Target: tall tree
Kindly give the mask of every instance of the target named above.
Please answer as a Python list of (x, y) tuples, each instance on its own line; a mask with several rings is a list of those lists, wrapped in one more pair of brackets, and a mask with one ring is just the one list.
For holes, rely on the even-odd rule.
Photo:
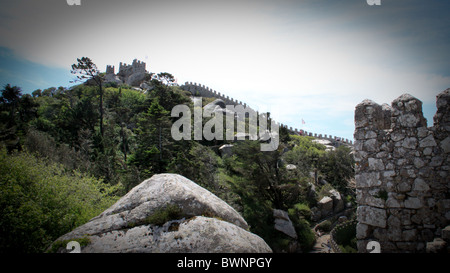
[(86, 57), (77, 58), (77, 63), (72, 65), (71, 73), (77, 75), (77, 81), (86, 81), (89, 83), (95, 84), (98, 88), (99, 94), (99, 104), (100, 122), (99, 120), (100, 134), (103, 142), (104, 133), (103, 122), (104, 116), (103, 101), (104, 93), (102, 83), (103, 83), (103, 79), (97, 67), (90, 58)]
[(168, 153), (170, 149), (170, 128), (171, 124), (169, 118), (169, 111), (165, 110), (160, 104), (158, 98), (155, 98), (152, 102), (147, 112), (142, 114), (138, 122), (138, 128), (136, 129), (138, 146), (136, 147), (136, 151), (131, 160), (137, 166), (147, 175), (164, 172), (168, 158), (163, 156), (164, 152)]
[(0, 98), (0, 103), (4, 104), (6, 107), (10, 112), (10, 122), (14, 122), (15, 114), (16, 109), (19, 101), (22, 95), (20, 87), (14, 86), (9, 85), (11, 84), (7, 84), (1, 92), (2, 94)]

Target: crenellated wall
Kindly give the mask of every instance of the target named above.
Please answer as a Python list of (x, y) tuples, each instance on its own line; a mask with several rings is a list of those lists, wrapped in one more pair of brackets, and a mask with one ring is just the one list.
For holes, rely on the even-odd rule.
[[(222, 100), (228, 105), (237, 105), (239, 104), (245, 107), (249, 107), (247, 104), (232, 98), (203, 85), (195, 83), (189, 82), (185, 82), (185, 84), (181, 87), (182, 89), (190, 92), (194, 95), (205, 97), (214, 97)], [(286, 125), (278, 123), (279, 126), (288, 129), (291, 133), (315, 137), (315, 138), (326, 139), (332, 141), (336, 141), (352, 145), (354, 141), (346, 139), (330, 135), (324, 134), (325, 135), (310, 132), (295, 128), (289, 127)]]
[(428, 127), (422, 112), (422, 102), (408, 94), (404, 94), (392, 102), (391, 106), (386, 104), (380, 105), (370, 100), (365, 100), (355, 107), (355, 147), (357, 203), (357, 235), (359, 252), (367, 252), (366, 247), (369, 241), (380, 242), (381, 252), (425, 252), (428, 242), (441, 235), (441, 230), (450, 223), (450, 181), (449, 177), (450, 129), (450, 116), (449, 112), (450, 88), (437, 95), (437, 110), (432, 127)]

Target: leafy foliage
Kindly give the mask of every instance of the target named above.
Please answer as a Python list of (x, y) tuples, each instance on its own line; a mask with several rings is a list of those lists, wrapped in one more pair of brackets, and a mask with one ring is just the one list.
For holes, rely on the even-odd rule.
[(84, 223), (101, 212), (117, 200), (114, 194), (119, 188), (108, 185), (99, 180), (76, 171), (67, 172), (61, 166), (36, 157), (26, 152), (8, 155), (3, 148), (0, 152), (0, 189), (1, 193), (0, 206), (0, 228), (2, 236), (0, 238), (0, 252), (43, 252), (53, 240), (76, 227)]
[[(0, 251), (33, 252), (42, 252), (54, 239), (80, 225), (99, 213), (140, 182), (156, 173), (169, 172), (180, 174), (194, 181), (212, 192), (239, 211), (250, 225), (250, 230), (263, 238), (274, 250), (285, 251), (293, 244), (292, 239), (274, 229), (273, 208), (287, 210), (296, 230), (302, 250), (307, 251), (314, 241), (314, 235), (310, 227), (311, 209), (317, 201), (307, 195), (315, 179), (310, 174), (314, 173), (330, 182), (319, 191), (319, 196), (332, 187), (345, 191), (348, 179), (353, 176), (353, 159), (348, 148), (340, 147), (333, 151), (325, 151), (325, 147), (312, 141), (311, 137), (290, 135), (286, 128), (280, 128), (280, 147), (273, 152), (261, 152), (259, 141), (234, 141), (233, 156), (220, 158), (219, 147), (230, 142), (221, 140), (175, 141), (171, 136), (170, 130), (175, 119), (169, 116), (173, 106), (181, 104), (187, 105), (193, 114), (193, 104), (188, 93), (177, 86), (171, 73), (148, 74), (146, 79), (153, 89), (144, 93), (126, 85), (104, 84), (103, 77), (91, 59), (82, 57), (72, 67), (72, 73), (85, 83), (68, 88), (56, 87), (33, 91), (31, 95), (23, 94), (19, 87), (6, 85), (0, 93), (0, 148), (5, 147), (0, 154), (0, 232)], [(168, 207), (165, 211), (157, 212), (149, 221), (156, 224), (179, 217), (177, 209)], [(211, 102), (214, 98), (204, 98), (203, 104)], [(287, 164), (296, 165), (295, 169), (286, 169)], [(250, 126), (245, 118), (247, 132)]]

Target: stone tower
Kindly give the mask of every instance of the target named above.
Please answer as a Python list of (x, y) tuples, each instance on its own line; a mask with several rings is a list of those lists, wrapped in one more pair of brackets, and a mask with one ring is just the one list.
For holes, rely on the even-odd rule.
[(450, 148), (450, 113), (449, 109), (450, 97), (450, 88), (437, 95), (437, 110), (432, 127), (428, 127), (422, 112), (422, 102), (410, 95), (404, 94), (392, 102), (391, 106), (386, 104), (380, 105), (370, 100), (366, 100), (357, 105), (355, 111), (355, 147), (357, 203), (357, 235), (359, 252), (367, 252), (368, 242), (375, 241), (379, 243), (381, 252), (426, 252), (428, 243), (441, 236), (443, 229), (450, 223), (450, 162), (449, 158)]

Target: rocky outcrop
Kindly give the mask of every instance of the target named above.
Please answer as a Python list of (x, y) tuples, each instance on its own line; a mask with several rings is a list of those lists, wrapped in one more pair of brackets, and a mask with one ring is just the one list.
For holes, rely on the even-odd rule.
[[(83, 247), (82, 252), (208, 252), (271, 252), (270, 248), (260, 237), (247, 231), (248, 226), (245, 220), (230, 206), (213, 194), (185, 177), (174, 174), (160, 174), (142, 182), (119, 200), (115, 204), (87, 223), (60, 237), (57, 241), (64, 241), (87, 237), (90, 244)], [(177, 219), (167, 219), (162, 223), (156, 224), (148, 220), (170, 206), (177, 208)]]
[(340, 193), (336, 190), (333, 190), (329, 191), (331, 199), (333, 200), (333, 212), (335, 213), (342, 212), (340, 211), (344, 210), (344, 202)]
[(176, 220), (168, 222), (161, 227), (149, 225), (142, 225), (129, 229), (121, 230), (117, 230), (95, 235), (89, 237), (91, 243), (82, 249), (82, 253), (94, 253), (98, 252), (109, 253), (178, 253), (245, 253), (252, 252), (256, 253), (271, 252), (270, 248), (265, 244), (261, 242), (261, 238), (233, 224), (213, 218), (199, 216), (188, 220)]
[(139, 73), (134, 73), (127, 77), (126, 81), (124, 82), (128, 85), (133, 86), (140, 86), (141, 83), (145, 80), (146, 76), (145, 72), (137, 72)]
[(318, 221), (323, 218), (330, 216), (335, 215), (343, 211), (345, 208), (344, 202), (340, 193), (336, 190), (333, 189), (328, 192), (328, 194), (318, 201), (317, 206), (312, 208), (311, 211), (312, 213), (311, 220)]
[(333, 212), (333, 201), (331, 197), (325, 196), (318, 202), (318, 207), (321, 213), (321, 216), (324, 217), (331, 215)]
[(289, 217), (287, 212), (282, 210), (275, 209), (273, 210), (273, 214), (275, 221), (275, 223), (274, 228), (279, 231), (291, 237), (292, 238), (297, 239), (297, 234), (293, 225)]

